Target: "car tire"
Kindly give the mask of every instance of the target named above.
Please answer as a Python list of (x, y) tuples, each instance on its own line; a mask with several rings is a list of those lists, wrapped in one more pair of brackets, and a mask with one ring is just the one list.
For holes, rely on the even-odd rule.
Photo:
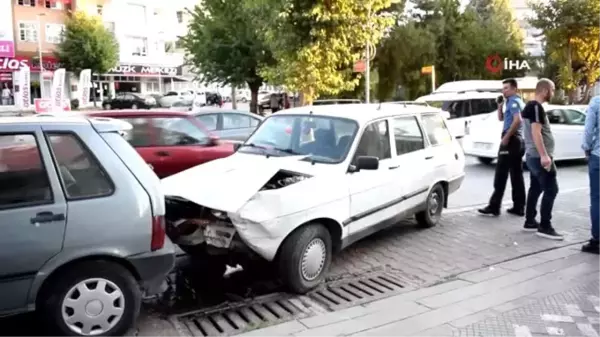
[(139, 109), (138, 108), (137, 104), (132, 104), (131, 109), (135, 110)]
[(478, 161), (482, 164), (487, 165), (491, 165), (494, 160), (493, 158), (481, 157), (477, 157)]
[(277, 264), (278, 272), (283, 282), (289, 290), (296, 293), (303, 294), (318, 286), (325, 278), (332, 258), (332, 241), (331, 236), (326, 227), (318, 223), (311, 223), (296, 230), (286, 238), (279, 252)]
[(445, 202), (445, 192), (443, 187), (438, 183), (433, 186), (428, 195), (426, 201), (426, 206), (424, 210), (415, 214), (418, 226), (424, 228), (428, 228), (436, 226), (440, 219)]
[(103, 108), (106, 110), (111, 110), (111, 105), (109, 103), (105, 103), (107, 104), (104, 104)]
[[(38, 312), (49, 330), (56, 335), (71, 336), (91, 335), (118, 336), (125, 335), (134, 325), (140, 311), (141, 303), (141, 290), (133, 275), (124, 267), (116, 263), (105, 261), (92, 261), (78, 264), (68, 269), (58, 277), (51, 282), (38, 299)], [(85, 302), (78, 310), (85, 311), (79, 314), (76, 310), (78, 299), (82, 299), (80, 289), (91, 290)], [(81, 321), (90, 320), (89, 310), (98, 312), (96, 321), (89, 321), (84, 325)], [(107, 317), (101, 314), (109, 306), (116, 314)], [(98, 290), (99, 285), (104, 285), (104, 289)], [(85, 334), (88, 328), (93, 329)], [(68, 321), (69, 316), (73, 319)], [(81, 314), (81, 318), (76, 317)]]

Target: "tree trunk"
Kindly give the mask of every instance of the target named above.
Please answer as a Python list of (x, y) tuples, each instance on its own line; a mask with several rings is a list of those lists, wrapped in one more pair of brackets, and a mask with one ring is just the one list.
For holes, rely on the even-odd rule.
[(235, 110), (237, 110), (237, 103), (236, 94), (236, 90), (235, 86), (232, 85), (231, 88), (231, 94), (232, 108)]
[(248, 83), (251, 93), (250, 108), (250, 112), (253, 113), (258, 114), (258, 100), (257, 102), (258, 96), (258, 92), (260, 87), (262, 83), (256, 82), (248, 82)]

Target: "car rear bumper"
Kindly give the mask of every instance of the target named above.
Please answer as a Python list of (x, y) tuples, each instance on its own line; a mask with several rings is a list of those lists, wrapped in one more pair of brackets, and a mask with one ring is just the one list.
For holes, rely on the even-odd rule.
[(465, 177), (465, 174), (463, 174), (459, 176), (452, 179), (448, 182), (448, 194), (451, 194), (459, 189), (463, 182)]
[(161, 288), (167, 276), (175, 266), (175, 246), (167, 239), (164, 248), (154, 252), (146, 253), (129, 257), (127, 260), (131, 263), (137, 272), (140, 278), (140, 283), (146, 295), (153, 295), (161, 292)]

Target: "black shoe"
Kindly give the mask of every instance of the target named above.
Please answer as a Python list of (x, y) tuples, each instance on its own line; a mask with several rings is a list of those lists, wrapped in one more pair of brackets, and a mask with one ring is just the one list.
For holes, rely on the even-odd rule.
[(537, 232), (536, 234), (541, 237), (553, 240), (564, 240), (564, 236), (556, 232), (554, 228), (552, 227), (539, 227)]
[(483, 215), (498, 216), (500, 215), (500, 211), (499, 209), (495, 209), (489, 206), (485, 206), (487, 207), (478, 210), (479, 213)]
[(532, 221), (525, 221), (524, 225), (522, 229), (523, 231), (530, 232), (537, 232), (539, 227), (539, 223), (535, 220), (530, 220)]
[(517, 216), (521, 217), (525, 216), (525, 212), (521, 209), (513, 207), (508, 209), (507, 208), (507, 213)]
[(587, 244), (583, 245), (581, 249), (582, 251), (583, 252), (596, 254), (600, 254), (600, 242), (597, 240), (591, 239)]

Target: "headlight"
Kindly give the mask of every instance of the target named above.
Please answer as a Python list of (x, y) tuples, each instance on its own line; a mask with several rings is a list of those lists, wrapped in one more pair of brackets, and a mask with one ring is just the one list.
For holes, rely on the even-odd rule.
[(227, 213), (221, 211), (215, 210), (213, 210), (212, 209), (211, 214), (217, 218), (222, 220), (226, 220), (227, 218)]

